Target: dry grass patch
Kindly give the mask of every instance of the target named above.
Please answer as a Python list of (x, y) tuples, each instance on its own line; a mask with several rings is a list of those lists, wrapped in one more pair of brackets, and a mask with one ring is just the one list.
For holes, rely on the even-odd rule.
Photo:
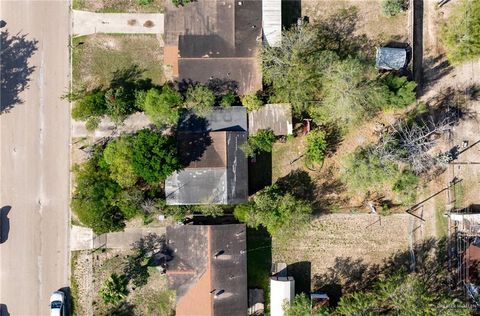
[(130, 68), (135, 65), (144, 70), (143, 77), (152, 79), (154, 84), (161, 84), (163, 81), (163, 71), (162, 67), (163, 55), (163, 49), (155, 35), (96, 34), (94, 35), (76, 37), (73, 44), (74, 48), (72, 61), (74, 89), (78, 89), (83, 87), (90, 90), (99, 87), (107, 87), (110, 83), (114, 71)]

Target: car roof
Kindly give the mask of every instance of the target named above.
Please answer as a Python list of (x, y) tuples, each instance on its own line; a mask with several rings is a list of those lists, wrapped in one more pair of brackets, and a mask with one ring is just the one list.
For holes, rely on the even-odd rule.
[(53, 292), (50, 298), (50, 302), (57, 301), (62, 301), (63, 303), (64, 297), (64, 293), (59, 291), (54, 291), (56, 292)]

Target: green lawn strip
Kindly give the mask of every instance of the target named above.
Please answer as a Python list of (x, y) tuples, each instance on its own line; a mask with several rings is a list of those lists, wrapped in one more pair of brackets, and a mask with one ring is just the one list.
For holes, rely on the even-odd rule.
[(77, 311), (78, 301), (78, 284), (74, 274), (75, 269), (77, 265), (77, 260), (79, 253), (78, 251), (72, 251), (71, 254), (70, 268), (71, 270), (70, 291), (70, 311), (72, 316), (78, 315), (78, 309)]
[(272, 245), (271, 238), (267, 231), (263, 228), (256, 229), (248, 228), (247, 233), (247, 281), (249, 289), (256, 288), (260, 288), (264, 290), (265, 308), (268, 309), (269, 295), (269, 279), (272, 260)]
[(72, 9), (76, 10), (89, 11), (100, 13), (160, 13), (164, 12), (164, 0), (153, 0), (148, 3), (144, 0), (145, 4), (140, 4), (140, 0), (72, 0)]
[(445, 206), (442, 200), (438, 198), (437, 198), (435, 203), (435, 207), (436, 223), (437, 238), (440, 239), (444, 237), (447, 237), (448, 231), (448, 220), (445, 214), (446, 211)]

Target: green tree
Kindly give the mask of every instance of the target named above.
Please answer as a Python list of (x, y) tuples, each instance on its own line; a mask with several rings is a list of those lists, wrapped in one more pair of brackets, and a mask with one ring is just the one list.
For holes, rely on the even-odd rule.
[(110, 173), (110, 177), (114, 180), (121, 186), (124, 188), (133, 186), (138, 181), (138, 177), (133, 167), (132, 160), (133, 153), (132, 142), (132, 136), (123, 136), (119, 138), (111, 141), (107, 145), (103, 153), (104, 159), (108, 166)]
[(106, 304), (110, 304), (117, 305), (126, 298), (129, 292), (127, 288), (128, 283), (128, 279), (123, 275), (118, 275), (114, 273), (105, 281), (100, 290), (99, 294), (102, 298)]
[(297, 199), (289, 193), (285, 194), (279, 190), (278, 186), (275, 184), (260, 191), (253, 199), (253, 203), (239, 206), (234, 211), (236, 218), (244, 222), (250, 227), (257, 227), (260, 225), (264, 226), (272, 236), (277, 237), (285, 236), (300, 229), (304, 226), (309, 223), (311, 216), (312, 208), (310, 203), (303, 200)]
[(457, 64), (480, 57), (480, 1), (476, 0), (462, 0), (459, 4), (455, 6), (453, 11), (442, 29), (441, 38), (446, 47), (447, 57), (452, 64)]
[(256, 153), (267, 152), (272, 152), (274, 141), (275, 143), (275, 136), (272, 130), (258, 130), (256, 134), (248, 137), (247, 143), (246, 143), (240, 147), (244, 152), (246, 156), (251, 156)]
[(327, 146), (326, 133), (322, 131), (318, 130), (313, 130), (306, 136), (306, 145), (305, 158), (308, 163), (322, 163), (325, 157)]
[(263, 103), (261, 99), (254, 93), (249, 93), (251, 94), (244, 95), (240, 98), (243, 105), (249, 112), (257, 110), (263, 106)]
[(106, 113), (109, 118), (117, 124), (121, 123), (127, 116), (135, 112), (137, 109), (135, 106), (135, 98), (129, 90), (121, 86), (119, 87), (111, 88), (107, 90), (105, 94), (106, 102)]
[(389, 276), (378, 281), (374, 290), (367, 292), (358, 292), (342, 297), (335, 311), (335, 314), (342, 315), (378, 315), (391, 314), (403, 316), (414, 315), (441, 315), (445, 316), (462, 315), (469, 315), (470, 313), (464, 304), (447, 294), (430, 289), (426, 281), (419, 275), (414, 273), (412, 274), (400, 274)]
[(152, 121), (155, 125), (160, 126), (176, 124), (179, 118), (179, 110), (183, 101), (181, 94), (175, 90), (169, 85), (164, 85), (161, 91), (155, 88), (150, 89), (143, 98), (142, 108), (144, 109), (145, 113)]
[(191, 86), (187, 89), (186, 98), (186, 102), (185, 102), (188, 107), (193, 109), (196, 114), (201, 117), (205, 117), (209, 115), (212, 111), (215, 104), (215, 96), (213, 92), (205, 86), (201, 85), (194, 85), (196, 86)]
[(192, 2), (192, 0), (171, 0), (173, 4), (177, 7), (182, 6), (184, 6)]
[(415, 90), (416, 88), (416, 84), (414, 81), (410, 81), (405, 77), (400, 77), (392, 74), (388, 74), (388, 75), (382, 78), (382, 82), (387, 86), (390, 92), (388, 99), (388, 103), (390, 107), (397, 108), (404, 108), (412, 104), (416, 101), (416, 94)]
[(231, 106), (235, 103), (236, 97), (235, 93), (231, 91), (228, 91), (227, 93), (223, 95), (220, 102), (220, 106), (226, 108)]
[(99, 117), (103, 116), (106, 112), (106, 108), (105, 93), (99, 90), (94, 90), (96, 91), (89, 92), (75, 102), (72, 111), (72, 119), (78, 120), (85, 121), (93, 117)]
[(154, 184), (164, 180), (175, 171), (180, 169), (181, 167), (177, 154), (176, 144), (173, 138), (171, 137), (164, 136), (148, 129), (144, 129), (139, 131), (132, 140), (132, 165), (136, 174), (147, 182), (147, 183)]
[(389, 161), (382, 161), (369, 146), (365, 148), (357, 148), (352, 154), (348, 155), (344, 163), (344, 167), (341, 173), (342, 180), (350, 191), (355, 192), (365, 192), (381, 188), (383, 185), (388, 184), (392, 185), (397, 179), (400, 172), (397, 165), (393, 162)]
[(382, 0), (382, 10), (383, 14), (389, 17), (392, 17), (397, 15), (403, 11), (404, 9), (404, 0)]
[(333, 62), (326, 71), (322, 80), (322, 90), (323, 96), (321, 104), (309, 108), (311, 115), (317, 123), (322, 123), (326, 121), (339, 121), (345, 124), (355, 124), (366, 118), (371, 117), (387, 105), (388, 90), (386, 86), (378, 82), (373, 68), (366, 66), (356, 59), (349, 58), (344, 60)]
[(125, 217), (120, 208), (114, 205), (115, 200), (121, 191), (121, 187), (114, 181), (110, 178), (108, 169), (105, 165), (101, 153), (97, 151), (91, 159), (74, 168), (76, 186), (72, 198), (71, 206), (73, 211), (78, 217), (81, 222), (89, 227), (91, 227), (96, 234), (100, 234), (112, 231), (122, 230), (125, 226), (124, 221)]

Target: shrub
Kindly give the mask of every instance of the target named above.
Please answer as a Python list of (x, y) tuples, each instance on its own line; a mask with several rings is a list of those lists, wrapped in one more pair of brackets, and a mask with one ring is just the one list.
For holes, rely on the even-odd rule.
[(344, 163), (344, 168), (341, 173), (342, 181), (346, 184), (348, 189), (353, 192), (366, 192), (374, 189), (378, 189), (387, 184), (392, 184), (398, 176), (399, 172), (397, 165), (393, 162), (387, 161), (382, 161), (374, 152), (371, 148), (367, 147), (368, 148), (359, 148), (347, 157)]
[(114, 273), (105, 281), (100, 290), (99, 294), (102, 298), (106, 304), (111, 304), (115, 305), (119, 303), (126, 298), (129, 292), (127, 288), (128, 280), (125, 275), (118, 275)]
[(404, 0), (382, 0), (382, 11), (384, 15), (391, 17), (395, 16), (402, 12), (404, 9)]
[(201, 117), (205, 117), (209, 115), (212, 111), (215, 104), (215, 97), (214, 93), (205, 86), (201, 85), (195, 85), (197, 86), (192, 86), (188, 88), (186, 96), (186, 105), (191, 108), (192, 108), (196, 115)]
[(272, 236), (282, 237), (300, 229), (310, 221), (312, 210), (311, 204), (309, 202), (296, 198), (289, 193), (285, 194), (279, 190), (278, 186), (275, 184), (260, 191), (253, 199), (253, 203), (249, 204), (244, 204), (236, 207), (234, 213), (236, 217), (244, 222), (250, 227), (256, 228), (260, 225), (264, 226)]
[(383, 83), (389, 88), (390, 94), (388, 101), (389, 106), (396, 108), (404, 108), (412, 104), (416, 101), (416, 84), (414, 81), (410, 81), (405, 77), (401, 77), (391, 74), (389, 74), (383, 78)]
[(305, 158), (308, 163), (319, 163), (323, 162), (326, 153), (327, 145), (326, 136), (325, 132), (318, 130), (313, 130), (306, 136), (306, 145)]
[(103, 91), (96, 90), (88, 93), (83, 97), (75, 101), (71, 114), (73, 119), (77, 120), (86, 121), (92, 118), (102, 117), (106, 113), (107, 107), (106, 108), (105, 94)]
[(251, 93), (243, 96), (241, 96), (241, 101), (243, 105), (249, 112), (257, 110), (261, 107), (263, 106), (263, 102), (261, 100), (255, 93)]
[(220, 102), (220, 106), (224, 107), (224, 108), (232, 106), (235, 102), (236, 96), (234, 95), (236, 94), (231, 91), (230, 91), (223, 95)]
[(154, 0), (137, 0), (138, 4), (143, 6), (148, 5), (152, 3), (153, 3)]
[(456, 5), (451, 15), (442, 29), (441, 38), (446, 48), (448, 60), (452, 63), (457, 64), (480, 57), (480, 1), (476, 0), (462, 0), (460, 4)]
[(251, 156), (256, 153), (265, 152), (271, 152), (273, 147), (273, 143), (275, 142), (275, 136), (272, 130), (258, 130), (256, 134), (253, 136), (248, 137), (247, 143), (241, 146), (241, 148), (244, 152), (246, 156)]
[(155, 125), (160, 126), (176, 124), (179, 118), (179, 109), (183, 101), (182, 95), (168, 85), (164, 85), (161, 91), (155, 88), (150, 89), (143, 97), (140, 93), (137, 97), (143, 102), (142, 107), (147, 115)]

